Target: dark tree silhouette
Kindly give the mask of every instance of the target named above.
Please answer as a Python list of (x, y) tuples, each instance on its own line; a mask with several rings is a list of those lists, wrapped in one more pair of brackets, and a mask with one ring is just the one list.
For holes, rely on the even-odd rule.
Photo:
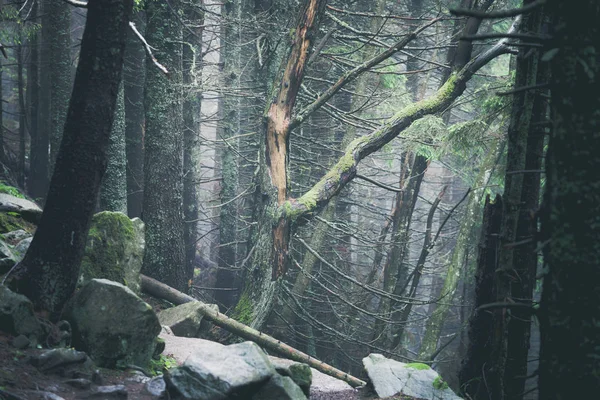
[(101, 183), (107, 164), (107, 150), (121, 75), (127, 25), (133, 4), (133, 0), (91, 0), (88, 4), (88, 15), (81, 47), (81, 52), (63, 136), (49, 190), (44, 212), (34, 238), (14, 280), (19, 291), (29, 297), (38, 308), (50, 311), (56, 317), (75, 288), (91, 221)]
[(546, 190), (542, 215), (542, 244), (544, 253), (544, 277), (540, 314), (541, 341), (539, 393), (540, 399), (567, 399), (588, 398), (600, 388), (600, 244), (598, 240), (600, 233), (600, 117), (600, 28), (597, 21), (600, 17), (600, 3), (585, 1), (568, 2), (552, 0), (546, 6), (555, 28), (552, 39), (548, 41), (544, 58), (550, 61), (551, 75), (551, 109), (553, 126), (548, 149)]

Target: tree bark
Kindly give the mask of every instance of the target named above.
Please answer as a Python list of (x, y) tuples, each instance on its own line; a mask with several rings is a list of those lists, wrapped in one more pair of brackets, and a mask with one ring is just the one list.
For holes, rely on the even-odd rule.
[(48, 123), (50, 143), (50, 152), (49, 169), (51, 175), (54, 168), (55, 162), (61, 142), (72, 86), (72, 68), (70, 52), (71, 44), (71, 31), (70, 27), (71, 17), (71, 8), (65, 1), (45, 0), (43, 5), (42, 26), (42, 36), (43, 40), (42, 53), (46, 57), (42, 62), (43, 70), (47, 70), (49, 82), (49, 106), (49, 118), (43, 123)]
[[(127, 161), (127, 213), (130, 218), (141, 217), (142, 212), (144, 175), (143, 168), (144, 155), (143, 142), (145, 126), (144, 101), (144, 90), (146, 70), (145, 65), (145, 50), (133, 31), (128, 30), (123, 75), (125, 114), (126, 155)], [(133, 19), (142, 35), (145, 31), (145, 17), (142, 11), (134, 13)]]
[(90, 225), (107, 160), (107, 151), (123, 62), (123, 56), (128, 19), (134, 2), (127, 0), (92, 0), (88, 6), (88, 15), (81, 47), (81, 54), (61, 146), (57, 156), (55, 172), (52, 178), (47, 200), (39, 226), (17, 274), (15, 283), (19, 291), (29, 297), (38, 308), (49, 310), (56, 318), (75, 288)]
[(185, 43), (183, 51), (183, 81), (186, 91), (184, 95), (183, 108), (184, 145), (183, 164), (183, 198), (184, 220), (185, 266), (185, 273), (188, 280), (194, 277), (194, 264), (197, 245), (199, 209), (198, 198), (198, 189), (200, 178), (200, 137), (201, 95), (200, 89), (201, 79), (202, 45), (201, 41), (204, 21), (204, 15), (192, 4), (185, 7), (186, 17), (201, 28), (195, 28), (192, 35), (189, 31), (184, 37)]
[(127, 213), (127, 193), (126, 170), (125, 121), (124, 99), (123, 86), (121, 85), (118, 92), (116, 108), (110, 136), (109, 146), (107, 151), (108, 159), (108, 163), (101, 187), (99, 201), (100, 209), (104, 211), (110, 211)]
[(500, 226), (502, 217), (502, 199), (498, 194), (492, 203), (488, 195), (484, 208), (477, 263), (474, 311), (469, 321), (469, 345), (459, 373), (459, 381), (461, 393), (474, 400), (489, 399), (488, 387), (486, 383), (490, 376), (491, 344), (493, 331), (494, 313), (490, 310), (478, 310), (481, 306), (494, 302), (496, 298), (495, 282), (495, 272), (497, 265)]
[[(148, 57), (145, 97), (146, 126), (145, 143), (143, 217), (146, 227), (145, 235), (146, 243), (143, 269), (144, 273), (182, 291), (187, 291), (188, 279), (185, 267), (185, 255), (182, 189), (183, 167), (182, 50), (182, 25), (174, 16), (167, 3), (159, 0), (151, 0), (146, 3), (146, 39), (149, 43), (159, 47), (154, 56), (170, 71), (168, 77), (153, 64), (152, 60)], [(169, 1), (174, 10), (180, 10), (181, 1)]]
[(600, 50), (598, 39), (600, 35), (600, 3), (580, 1), (574, 3), (552, 0), (547, 2), (546, 9), (552, 18), (554, 30), (546, 46), (545, 58), (550, 59), (551, 76), (551, 114), (552, 128), (546, 161), (546, 179), (541, 228), (541, 244), (544, 256), (543, 290), (539, 314), (541, 333), (541, 348), (539, 374), (539, 399), (572, 399), (588, 397), (600, 387), (600, 292), (599, 288), (600, 232), (600, 105)]

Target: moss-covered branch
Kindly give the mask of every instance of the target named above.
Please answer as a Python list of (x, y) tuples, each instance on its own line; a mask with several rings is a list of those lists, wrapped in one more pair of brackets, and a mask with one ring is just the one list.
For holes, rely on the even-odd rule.
[[(451, 105), (453, 101), (463, 93), (469, 80), (479, 69), (498, 56), (509, 52), (508, 39), (502, 39), (494, 46), (473, 59), (459, 71), (454, 72), (437, 92), (429, 98), (412, 104), (401, 110), (385, 122), (380, 128), (365, 136), (356, 139), (347, 146), (344, 153), (328, 173), (307, 192), (297, 199), (289, 199), (280, 206), (281, 215), (292, 220), (309, 217), (326, 205), (342, 188), (356, 176), (357, 167), (361, 160), (380, 149), (386, 144), (398, 136), (415, 121), (427, 115), (439, 113)], [(518, 18), (508, 32), (514, 32), (518, 24)]]

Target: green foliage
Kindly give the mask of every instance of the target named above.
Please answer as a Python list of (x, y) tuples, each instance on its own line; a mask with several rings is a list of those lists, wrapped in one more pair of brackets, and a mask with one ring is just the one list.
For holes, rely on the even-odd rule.
[(440, 376), (437, 376), (433, 382), (432, 384), (435, 389), (442, 390), (448, 389), (448, 383), (443, 380)]
[(171, 355), (170, 354), (166, 355), (160, 355), (158, 359), (151, 359), (149, 367), (149, 372), (154, 376), (161, 375), (164, 371), (178, 366), (177, 360)]
[(7, 185), (3, 182), (0, 182), (0, 193), (4, 193), (7, 194), (20, 198), (25, 199), (25, 197), (17, 188)]
[(432, 368), (428, 365), (423, 363), (410, 363), (405, 365), (405, 368), (407, 368), (419, 370), (427, 370)]
[(251, 299), (247, 292), (244, 292), (240, 298), (233, 312), (232, 318), (246, 325), (250, 325), (254, 316), (254, 313)]

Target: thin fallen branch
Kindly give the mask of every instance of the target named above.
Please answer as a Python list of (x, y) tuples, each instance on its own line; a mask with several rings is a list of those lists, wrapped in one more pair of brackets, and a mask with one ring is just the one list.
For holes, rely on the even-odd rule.
[(142, 43), (148, 56), (150, 57), (156, 67), (160, 69), (164, 74), (168, 76), (170, 74), (169, 73), (168, 69), (158, 62), (156, 58), (155, 58), (153, 54), (150, 46), (142, 35), (137, 29), (134, 23), (130, 21), (129, 24), (130, 27), (135, 34)]
[(181, 292), (145, 275), (141, 275), (142, 281), (142, 290), (146, 293), (169, 301), (175, 304), (182, 304), (190, 302), (196, 302), (200, 307), (200, 311), (206, 319), (218, 326), (228, 331), (245, 339), (250, 340), (265, 348), (285, 357), (295, 361), (305, 363), (323, 373), (344, 381), (355, 387), (360, 387), (366, 385), (366, 382), (333, 367), (297, 350), (290, 346), (270, 336), (256, 330), (212, 309), (208, 304), (199, 301)]

